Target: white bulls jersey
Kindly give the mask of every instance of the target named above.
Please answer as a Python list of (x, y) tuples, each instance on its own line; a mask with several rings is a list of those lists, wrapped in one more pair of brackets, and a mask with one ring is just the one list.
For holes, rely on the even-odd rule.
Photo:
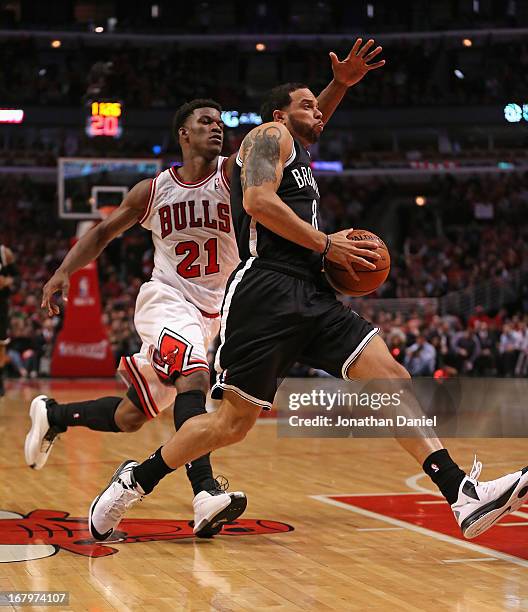
[(206, 178), (196, 183), (184, 183), (173, 168), (166, 170), (153, 180), (148, 204), (144, 215), (140, 220), (141, 225), (151, 231), (155, 248), (152, 278), (181, 291), (185, 298), (205, 313), (214, 314), (220, 310), (228, 277), (240, 261), (231, 218), (229, 184), (224, 171), (225, 157), (219, 157), (216, 170)]

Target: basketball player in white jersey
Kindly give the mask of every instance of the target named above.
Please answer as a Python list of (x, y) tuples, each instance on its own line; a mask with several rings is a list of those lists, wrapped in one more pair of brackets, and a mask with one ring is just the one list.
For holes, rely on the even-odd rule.
[[(110, 241), (137, 223), (151, 231), (154, 247), (154, 267), (151, 280), (143, 284), (137, 297), (134, 322), (142, 343), (140, 353), (121, 359), (119, 371), (129, 387), (125, 397), (105, 397), (92, 401), (61, 404), (41, 394), (33, 400), (30, 410), (32, 426), (25, 443), (26, 462), (35, 469), (41, 469), (46, 462), (56, 436), (71, 426), (85, 426), (98, 431), (125, 432), (135, 431), (166, 408), (173, 406), (176, 430), (189, 418), (206, 412), (205, 405), (209, 384), (208, 346), (218, 332), (220, 306), (228, 277), (239, 261), (230, 214), (228, 177), (233, 161), (220, 155), (223, 144), (223, 127), (220, 105), (214, 101), (201, 99), (184, 104), (175, 114), (173, 128), (183, 152), (183, 167), (167, 169), (154, 179), (143, 180), (133, 187), (118, 208), (108, 217), (84, 235), (68, 253), (61, 265), (44, 288), (42, 304), (51, 315), (59, 313), (58, 307), (50, 301), (57, 290), (67, 297), (70, 275), (96, 258)], [(202, 536), (215, 535), (223, 522), (234, 520), (244, 511), (247, 501), (243, 492), (224, 492), (213, 477), (209, 454), (187, 464), (187, 472), (194, 491), (195, 533)]]
[[(51, 301), (54, 293), (60, 291), (67, 297), (68, 276), (97, 257), (110, 241), (138, 222), (152, 233), (155, 249), (153, 278), (141, 287), (136, 304), (135, 325), (143, 343), (139, 354), (121, 359), (120, 370), (129, 386), (126, 398), (109, 397), (87, 402), (60, 404), (45, 396), (39, 396), (33, 400), (30, 410), (32, 426), (25, 443), (26, 463), (36, 469), (43, 468), (55, 438), (69, 426), (82, 425), (102, 431), (135, 431), (165, 408), (174, 405), (174, 418), (177, 431), (188, 418), (205, 413), (205, 396), (209, 387), (209, 370), (206, 357), (209, 343), (219, 330), (219, 311), (228, 277), (239, 261), (230, 213), (229, 179), (236, 157), (220, 157), (223, 141), (223, 126), (220, 106), (212, 100), (196, 100), (182, 106), (175, 115), (174, 130), (182, 149), (184, 162), (183, 168), (166, 170), (155, 179), (140, 182), (132, 189), (118, 209), (88, 233), (72, 248), (59, 268), (44, 288), (42, 306), (47, 308), (50, 315), (59, 313), (58, 307)], [(195, 534), (209, 536), (219, 532), (222, 522), (234, 520), (244, 511), (247, 502), (243, 492), (227, 493), (220, 491), (212, 476), (209, 454), (187, 464), (187, 472), (194, 490)], [(334, 53), (330, 53), (334, 78), (319, 96), (319, 105), (327, 120), (332, 114), (348, 88), (363, 78), (368, 71), (382, 66), (385, 62), (367, 63), (382, 51), (380, 47), (368, 52), (374, 41), (370, 40), (361, 48), (362, 40), (358, 39), (346, 59), (340, 62)], [(92, 533), (98, 540), (105, 539), (105, 534)]]

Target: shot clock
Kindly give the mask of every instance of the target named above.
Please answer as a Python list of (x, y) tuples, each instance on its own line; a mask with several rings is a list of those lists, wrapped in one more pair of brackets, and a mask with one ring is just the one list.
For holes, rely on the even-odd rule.
[(89, 137), (96, 137), (103, 136), (117, 138), (121, 137), (123, 129), (122, 125), (123, 115), (123, 107), (122, 103), (118, 101), (100, 100), (93, 100), (88, 103), (88, 113), (86, 125), (86, 132)]

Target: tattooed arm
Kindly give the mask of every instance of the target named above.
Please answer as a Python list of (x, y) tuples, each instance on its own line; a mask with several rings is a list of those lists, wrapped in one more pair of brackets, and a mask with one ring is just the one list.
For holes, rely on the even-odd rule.
[[(240, 154), (243, 161), (241, 172), (241, 183), (243, 194), (243, 207), (256, 221), (282, 237), (295, 243), (322, 254), (327, 246), (327, 236), (297, 216), (291, 208), (281, 200), (276, 193), (281, 181), (285, 162), (291, 154), (293, 143), (293, 138), (285, 126), (277, 122), (263, 124), (249, 132), (242, 143)], [(348, 239), (350, 229), (338, 232), (330, 236), (329, 249), (325, 258), (343, 265), (358, 281), (358, 277), (353, 268), (352, 263), (359, 263), (371, 269), (377, 268), (369, 259), (376, 259), (381, 257), (372, 251), (378, 247), (377, 243), (369, 241), (352, 241)]]
[(293, 143), (293, 137), (282, 123), (265, 123), (249, 132), (242, 143), (240, 152), (243, 163), (241, 175), (244, 208), (255, 220), (282, 237), (312, 250), (322, 253), (326, 245), (326, 235), (298, 217), (291, 208), (282, 201), (276, 193), (281, 181), (285, 162), (291, 154)]

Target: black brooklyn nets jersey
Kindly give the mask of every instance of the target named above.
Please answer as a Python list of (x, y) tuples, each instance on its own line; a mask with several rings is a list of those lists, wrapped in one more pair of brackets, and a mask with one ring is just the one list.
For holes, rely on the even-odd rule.
[[(292, 269), (296, 268), (315, 273), (320, 272), (322, 259), (321, 255), (283, 238), (255, 221), (244, 209), (242, 189), (240, 180), (242, 161), (238, 155), (231, 180), (231, 206), (240, 258), (243, 262), (252, 257), (258, 257), (264, 265), (266, 261)], [(277, 194), (299, 217), (316, 228), (319, 228), (319, 191), (310, 166), (310, 156), (301, 144), (294, 140), (292, 152), (285, 164), (282, 178)]]

